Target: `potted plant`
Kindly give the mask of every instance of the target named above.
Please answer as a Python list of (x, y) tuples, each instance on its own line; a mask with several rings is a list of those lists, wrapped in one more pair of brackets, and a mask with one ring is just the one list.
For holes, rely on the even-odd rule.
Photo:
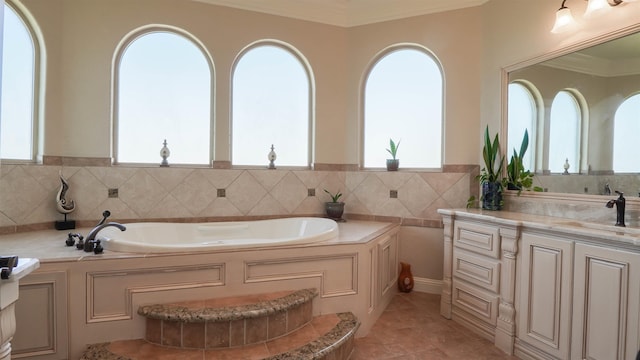
[(343, 194), (339, 191), (334, 194), (325, 189), (323, 190), (330, 196), (331, 200), (330, 202), (325, 202), (325, 210), (328, 217), (334, 220), (341, 220), (344, 211), (344, 207), (345, 203), (338, 201)]
[(397, 144), (391, 139), (389, 141), (389, 148), (385, 150), (390, 153), (392, 157), (392, 159), (387, 159), (386, 162), (387, 171), (397, 171), (399, 166), (399, 161), (396, 157), (398, 148), (400, 143), (400, 141), (399, 140)]
[[(514, 147), (513, 154), (507, 166), (507, 172), (506, 185), (508, 190), (518, 190), (518, 195), (523, 189), (530, 190), (532, 187), (534, 174), (524, 168), (523, 159), (528, 147), (529, 139), (527, 130), (525, 128), (525, 131), (519, 152), (518, 153)], [(538, 187), (534, 187), (534, 191), (538, 191)]]
[(493, 142), (490, 140), (488, 125), (485, 130), (483, 153), (484, 166), (477, 178), (480, 182), (482, 186), (482, 208), (489, 210), (500, 210), (502, 207), (502, 193), (503, 187), (502, 170), (504, 162), (504, 156), (498, 157), (500, 151), (499, 147), (499, 137), (496, 133)]

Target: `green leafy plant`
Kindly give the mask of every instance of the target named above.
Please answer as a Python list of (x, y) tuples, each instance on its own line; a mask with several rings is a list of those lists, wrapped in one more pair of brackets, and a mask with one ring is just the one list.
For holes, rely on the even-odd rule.
[[(483, 188), (483, 192), (479, 200), (483, 208), (495, 210), (501, 208), (502, 204), (502, 200), (501, 195), (504, 184), (502, 176), (502, 170), (504, 162), (504, 156), (499, 156), (500, 151), (499, 136), (497, 133), (492, 142), (489, 133), (488, 125), (485, 130), (484, 137), (483, 155), (484, 165), (476, 179), (480, 182)], [(477, 202), (475, 196), (471, 196), (467, 202), (467, 208), (475, 206)], [(494, 190), (488, 196), (485, 192), (485, 188)]]
[(502, 182), (501, 174), (504, 162), (504, 156), (500, 156), (499, 160), (497, 160), (500, 149), (498, 133), (495, 136), (493, 142), (490, 140), (488, 125), (485, 131), (483, 153), (483, 158), (485, 165), (481, 170), (480, 175), (478, 175), (478, 180), (482, 183)]
[[(519, 152), (518, 153), (514, 147), (513, 154), (507, 166), (507, 176), (504, 180), (508, 189), (517, 190), (519, 195), (522, 190), (531, 190), (533, 185), (533, 178), (534, 174), (524, 168), (523, 162), (524, 156), (528, 148), (529, 140), (528, 132), (525, 128), (525, 131)], [(538, 187), (533, 187), (533, 191), (542, 191), (542, 189)]]
[(339, 190), (337, 193), (333, 194), (327, 190), (325, 188), (324, 191), (325, 192), (330, 196), (333, 203), (337, 203), (339, 199), (342, 195), (342, 194)]
[(386, 149), (386, 151), (390, 153), (394, 161), (395, 160), (396, 160), (397, 151), (400, 144), (400, 142), (399, 140), (397, 144), (392, 140), (394, 139), (390, 139), (389, 142), (389, 149)]

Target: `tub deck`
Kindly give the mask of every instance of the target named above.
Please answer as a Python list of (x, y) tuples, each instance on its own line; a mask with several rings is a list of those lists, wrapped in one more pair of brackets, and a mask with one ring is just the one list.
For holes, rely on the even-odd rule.
[[(50, 350), (58, 358), (79, 358), (87, 344), (143, 338), (146, 320), (135, 312), (141, 305), (227, 297), (310, 288), (317, 288), (319, 295), (313, 301), (313, 315), (352, 312), (361, 323), (356, 336), (365, 336), (397, 292), (399, 233), (399, 224), (361, 221), (339, 223), (339, 236), (329, 240), (308, 244), (168, 253), (133, 253), (109, 251), (97, 255), (64, 245), (68, 231), (39, 231), (0, 236), (0, 247), (3, 253), (40, 259), (41, 267), (20, 282), (20, 301), (27, 305), (16, 307), (16, 319), (19, 324), (13, 343), (21, 354), (33, 355), (42, 350), (42, 344), (50, 344)], [(84, 235), (91, 229), (76, 229)], [(56, 316), (51, 319), (52, 308)]]

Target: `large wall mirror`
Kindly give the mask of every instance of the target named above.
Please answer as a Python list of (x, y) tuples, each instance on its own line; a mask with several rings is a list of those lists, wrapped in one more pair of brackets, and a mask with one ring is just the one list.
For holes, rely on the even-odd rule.
[(550, 192), (599, 195), (607, 195), (616, 190), (623, 191), (628, 196), (640, 196), (640, 32), (637, 26), (634, 32), (610, 36), (607, 40), (589, 44), (576, 45), (573, 51), (563, 53), (559, 56), (548, 55), (507, 70), (507, 153), (511, 154), (514, 148), (519, 149), (524, 130), (528, 130), (531, 138), (525, 166), (535, 172), (535, 183)]

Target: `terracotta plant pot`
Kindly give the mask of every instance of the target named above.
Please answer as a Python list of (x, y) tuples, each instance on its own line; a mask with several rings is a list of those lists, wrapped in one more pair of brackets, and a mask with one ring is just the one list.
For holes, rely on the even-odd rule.
[(398, 287), (399, 291), (409, 293), (407, 292), (411, 292), (414, 286), (414, 280), (411, 271), (411, 265), (400, 261), (401, 269), (398, 279)]
[(399, 159), (387, 159), (386, 162), (387, 171), (397, 171), (399, 167)]
[(327, 216), (332, 219), (337, 220), (337, 219), (341, 219), (344, 211), (344, 207), (345, 203), (343, 202), (326, 202), (325, 204), (325, 208)]

